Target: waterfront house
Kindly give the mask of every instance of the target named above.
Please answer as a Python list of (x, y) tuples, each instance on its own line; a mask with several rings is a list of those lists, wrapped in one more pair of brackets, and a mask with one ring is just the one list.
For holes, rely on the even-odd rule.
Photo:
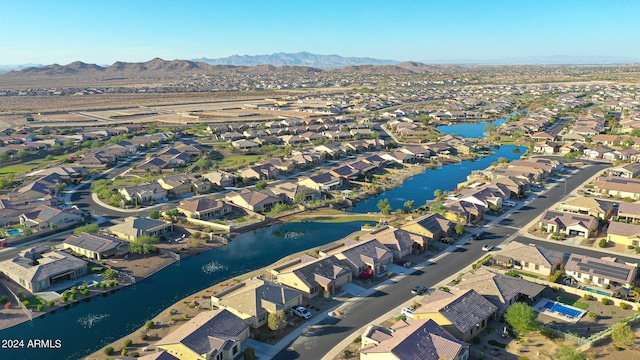
[(240, 357), (242, 353), (242, 344), (249, 337), (250, 327), (244, 320), (225, 309), (201, 312), (186, 323), (160, 340), (155, 345), (158, 351), (164, 351), (176, 358), (182, 360), (231, 360)]
[(318, 190), (310, 188), (309, 187), (290, 182), (283, 182), (277, 184), (270, 189), (273, 193), (278, 195), (282, 197), (286, 203), (291, 204), (300, 202), (304, 202), (313, 201), (321, 199), (321, 192)]
[(593, 285), (608, 288), (610, 287), (615, 288), (623, 287), (629, 289), (634, 287), (637, 270), (637, 264), (631, 264), (625, 263), (616, 258), (610, 257), (597, 258), (576, 254), (571, 254), (565, 266), (565, 274), (579, 283)]
[(270, 190), (267, 189), (258, 191), (253, 191), (245, 189), (239, 192), (231, 192), (226, 196), (226, 200), (242, 208), (256, 212), (268, 212), (277, 204), (283, 203), (283, 199), (275, 194)]
[(609, 225), (607, 229), (607, 240), (619, 245), (636, 247), (640, 246), (640, 225), (633, 223), (616, 222), (612, 221)]
[(398, 321), (389, 328), (378, 325), (371, 325), (367, 327), (361, 337), (360, 354), (360, 360), (395, 360), (399, 359), (408, 360), (469, 360), (469, 345), (455, 338), (433, 320), (415, 320), (407, 319)]
[(339, 189), (342, 187), (343, 181), (342, 177), (337, 177), (333, 175), (329, 172), (322, 172), (322, 173), (309, 176), (303, 176), (298, 178), (298, 184), (323, 192), (326, 192)]
[(206, 198), (201, 198), (197, 199), (190, 199), (182, 201), (176, 208), (187, 217), (195, 219), (207, 220), (221, 217), (231, 212), (233, 207), (225, 202)]
[(401, 226), (401, 229), (424, 236), (435, 241), (452, 234), (454, 227), (455, 227), (453, 223), (441, 215), (436, 213), (424, 215)]
[(423, 253), (428, 248), (429, 238), (418, 234), (414, 234), (408, 231), (388, 226), (384, 226), (360, 237), (362, 241), (372, 239), (376, 239), (392, 251), (394, 259), (401, 259), (408, 255), (413, 254), (417, 255)]
[(114, 238), (98, 234), (92, 234), (83, 232), (77, 235), (69, 235), (63, 242), (63, 249), (65, 250), (69, 249), (76, 254), (98, 261), (114, 256), (121, 256), (128, 253), (128, 243)]
[(539, 224), (541, 231), (548, 233), (553, 233), (560, 232), (570, 236), (581, 236), (585, 238), (590, 238), (596, 235), (598, 224), (598, 219), (592, 215), (586, 214), (577, 214), (570, 212), (546, 209), (540, 218)]
[(495, 318), (498, 308), (473, 289), (465, 290), (451, 290), (450, 292), (441, 290), (435, 290), (424, 296), (419, 298), (420, 306), (415, 309), (413, 313), (413, 319), (419, 320), (424, 319), (431, 319), (441, 326), (458, 339), (464, 341), (469, 341), (485, 329), (490, 319)]
[(334, 256), (316, 258), (306, 255), (302, 255), (301, 257), (293, 261), (279, 265), (271, 270), (271, 274), (276, 280), (280, 284), (284, 285), (302, 292), (304, 297), (311, 298), (318, 296), (329, 297), (342, 292), (345, 284), (351, 282), (353, 277), (351, 270)]
[(594, 190), (599, 193), (612, 197), (621, 198), (640, 199), (640, 179), (632, 179), (615, 176), (611, 176), (609, 177), (598, 177), (594, 183)]
[(256, 278), (251, 278), (234, 285), (216, 294), (211, 296), (211, 303), (219, 308), (228, 310), (248, 323), (253, 328), (259, 328), (267, 323), (269, 315), (281, 310), (290, 313), (290, 309), (303, 304), (303, 298), (301, 292), (280, 285), (272, 282)]
[(132, 217), (125, 218), (123, 223), (114, 225), (108, 228), (107, 229), (109, 233), (121, 239), (128, 241), (135, 241), (139, 236), (144, 235), (155, 236), (159, 238), (162, 238), (173, 231), (173, 225), (171, 222), (142, 217), (140, 218)]
[(350, 268), (355, 277), (367, 278), (373, 276), (377, 276), (386, 270), (386, 265), (390, 264), (393, 260), (393, 253), (386, 246), (376, 239), (370, 239), (358, 241), (350, 239), (347, 239), (342, 247), (334, 249), (327, 254), (320, 252), (320, 256), (326, 256), (333, 255), (344, 264)]
[(462, 281), (454, 286), (461, 290), (473, 289), (489, 301), (498, 308), (498, 315), (504, 314), (510, 306), (516, 302), (525, 301), (531, 304), (536, 302), (540, 297), (545, 286), (527, 281), (527, 280), (506, 275), (490, 271), (484, 268), (481, 268), (473, 272), (467, 273), (462, 277)]
[(88, 274), (88, 263), (69, 254), (59, 250), (51, 250), (50, 246), (42, 245), (28, 249), (22, 252), (17, 256), (5, 261), (0, 262), (0, 270), (5, 276), (32, 293), (43, 291), (58, 283), (79, 278)]
[(523, 244), (518, 242), (513, 241), (506, 245), (493, 256), (492, 261), (494, 265), (506, 269), (514, 269), (545, 276), (551, 275), (562, 268), (564, 264), (564, 253), (539, 246)]
[(582, 196), (578, 196), (576, 197), (572, 197), (560, 203), (557, 207), (558, 210), (574, 213), (590, 215), (597, 218), (608, 220), (614, 215), (614, 203), (612, 202), (594, 198), (590, 198)]

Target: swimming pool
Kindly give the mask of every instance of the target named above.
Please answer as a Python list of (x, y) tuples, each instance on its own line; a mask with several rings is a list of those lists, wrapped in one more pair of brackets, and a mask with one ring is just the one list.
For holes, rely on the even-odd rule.
[(560, 314), (574, 318), (578, 318), (582, 316), (583, 312), (582, 310), (577, 309), (564, 305), (551, 301), (547, 301), (547, 303), (542, 306), (542, 309), (560, 313)]
[(612, 293), (601, 290), (596, 289), (584, 286), (580, 288), (585, 291), (595, 293), (601, 295), (608, 296), (612, 296)]
[(6, 232), (8, 236), (18, 236), (23, 234), (23, 231), (19, 229), (7, 229)]

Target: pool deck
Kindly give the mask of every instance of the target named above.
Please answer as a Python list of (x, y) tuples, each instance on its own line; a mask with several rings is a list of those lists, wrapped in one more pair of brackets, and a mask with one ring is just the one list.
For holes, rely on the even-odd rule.
[[(587, 311), (575, 307), (560, 303), (550, 299), (543, 298), (537, 303), (532, 307), (536, 312), (570, 323), (576, 323), (585, 315)], [(544, 306), (549, 302), (562, 306), (570, 308), (579, 312), (580, 312), (580, 316), (576, 317), (569, 316), (556, 311), (553, 311), (549, 309), (545, 309)]]

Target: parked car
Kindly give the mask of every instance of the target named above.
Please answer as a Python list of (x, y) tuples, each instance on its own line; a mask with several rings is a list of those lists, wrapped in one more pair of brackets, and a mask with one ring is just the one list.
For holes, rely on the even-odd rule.
[(489, 244), (485, 245), (482, 247), (482, 251), (486, 251), (487, 252), (492, 250), (493, 248), (493, 246), (491, 245), (487, 245)]
[(504, 206), (513, 207), (517, 206), (517, 203), (514, 201), (510, 200), (507, 200), (503, 201), (503, 203)]
[(401, 309), (401, 315), (403, 315), (409, 318), (413, 319), (413, 313), (415, 309), (411, 307), (406, 307)]
[(472, 240), (477, 240), (481, 239), (481, 237), (482, 233), (474, 233), (476, 234), (472, 234), (470, 238)]
[(421, 295), (428, 291), (430, 289), (426, 286), (416, 286), (412, 288), (411, 293), (414, 295)]
[(301, 306), (296, 306), (298, 307), (293, 308), (293, 313), (298, 316), (305, 319), (309, 319), (312, 315), (305, 307)]

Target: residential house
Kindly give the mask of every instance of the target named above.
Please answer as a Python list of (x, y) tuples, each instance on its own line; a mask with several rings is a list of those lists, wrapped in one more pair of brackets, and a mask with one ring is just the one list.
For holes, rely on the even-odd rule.
[(464, 274), (460, 283), (456, 284), (456, 288), (462, 290), (473, 289), (498, 308), (498, 315), (502, 315), (506, 312), (508, 308), (516, 302), (523, 301), (531, 303), (535, 303), (540, 297), (546, 286), (530, 282), (526, 280), (490, 271), (485, 268), (481, 268), (476, 271)]
[(108, 228), (107, 229), (109, 233), (121, 239), (128, 241), (134, 241), (139, 237), (143, 235), (155, 236), (159, 238), (164, 238), (169, 233), (173, 232), (173, 224), (167, 221), (157, 220), (145, 217), (135, 218), (137, 217), (126, 217), (123, 223), (114, 225)]
[(269, 190), (251, 191), (246, 189), (239, 192), (231, 192), (226, 196), (226, 200), (242, 208), (256, 212), (268, 212), (277, 204), (283, 203), (283, 199)]
[(408, 222), (401, 226), (401, 229), (424, 236), (435, 241), (447, 236), (451, 235), (455, 226), (453, 223), (441, 215), (436, 213), (425, 215)]
[(48, 196), (54, 195), (50, 186), (42, 182), (38, 181), (33, 181), (14, 191), (6, 195), (10, 201), (32, 201), (38, 199), (42, 199)]
[(238, 358), (242, 355), (242, 344), (249, 337), (250, 327), (244, 320), (225, 309), (209, 311), (199, 313), (186, 323), (156, 343), (157, 350), (164, 351), (180, 360), (230, 360)]
[(624, 202), (620, 202), (618, 206), (617, 220), (628, 223), (640, 223), (640, 204)]
[(518, 242), (512, 241), (495, 254), (492, 259), (494, 265), (503, 268), (520, 270), (540, 275), (546, 276), (551, 275), (562, 268), (564, 264), (564, 253), (539, 246), (522, 244)]
[(202, 175), (202, 179), (206, 179), (210, 182), (220, 187), (230, 187), (234, 186), (237, 180), (237, 176), (232, 174), (220, 171), (211, 172)]
[(114, 256), (121, 256), (128, 253), (128, 243), (114, 238), (98, 234), (92, 234), (84, 232), (77, 235), (71, 235), (63, 241), (63, 249), (65, 250), (69, 249), (75, 253), (93, 260), (98, 261)]
[(345, 284), (352, 281), (352, 271), (334, 256), (322, 257), (317, 259), (307, 255), (303, 255), (298, 259), (281, 265), (276, 267), (271, 270), (271, 275), (276, 278), (278, 283), (284, 285), (302, 292), (304, 297), (311, 298), (318, 296), (329, 297), (342, 292)]
[(264, 164), (251, 166), (240, 171), (240, 176), (247, 179), (267, 180), (271, 180), (280, 175), (280, 171), (276, 167), (269, 163)]
[(634, 287), (637, 271), (637, 264), (633, 264), (625, 263), (616, 258), (609, 257), (597, 258), (576, 254), (571, 254), (565, 265), (565, 274), (579, 283), (594, 285), (607, 288), (611, 287), (616, 288), (622, 287), (629, 289)]
[(606, 153), (610, 153), (613, 154), (615, 150), (609, 147), (603, 146), (599, 146), (592, 148), (588, 148), (584, 150), (584, 154), (589, 158), (594, 159), (602, 159), (604, 158)]
[(626, 178), (637, 178), (640, 174), (640, 164), (636, 163), (632, 163), (612, 168), (608, 170), (609, 176), (616, 176)]
[(31, 293), (36, 293), (47, 289), (54, 285), (62, 282), (76, 279), (88, 274), (88, 263), (69, 254), (63, 251), (57, 250), (51, 250), (50, 246), (41, 245), (22, 252), (17, 256), (11, 259), (0, 262), (0, 269), (5, 276), (21, 286)]
[(386, 246), (390, 250), (392, 251), (394, 259), (401, 259), (410, 254), (418, 255), (424, 252), (428, 248), (429, 238), (418, 234), (414, 234), (408, 231), (387, 226), (384, 226), (360, 237), (363, 242), (370, 239), (375, 239)]
[(273, 314), (280, 310), (290, 314), (290, 309), (303, 304), (303, 299), (302, 295), (299, 291), (288, 288), (275, 283), (256, 278), (251, 278), (234, 285), (216, 294), (211, 296), (211, 303), (218, 308), (227, 310), (247, 322), (253, 328), (259, 328), (267, 323), (269, 314)]
[(190, 218), (205, 220), (218, 218), (232, 212), (232, 206), (222, 201), (206, 198), (199, 198), (197, 199), (192, 199), (181, 201), (177, 208), (181, 212), (186, 216)]
[(232, 142), (232, 145), (236, 148), (244, 152), (253, 151), (257, 150), (260, 146), (259, 144), (253, 141), (245, 139), (240, 139)]
[(399, 150), (391, 152), (387, 153), (384, 153), (380, 155), (383, 159), (401, 164), (409, 164), (417, 162), (417, 158), (415, 156)]
[(177, 174), (173, 175), (167, 176), (158, 180), (158, 184), (169, 193), (175, 195), (180, 195), (188, 193), (206, 193), (211, 191), (211, 184), (208, 179), (198, 179), (191, 175), (185, 174)]
[(31, 211), (23, 213), (19, 217), (20, 224), (25, 227), (41, 229), (69, 226), (75, 223), (79, 223), (83, 220), (83, 216), (77, 208), (71, 207), (63, 209), (59, 209), (46, 205), (40, 205)]
[(613, 221), (609, 223), (607, 231), (607, 240), (619, 245), (636, 247), (640, 246), (640, 226), (632, 223), (615, 222)]
[(465, 290), (452, 290), (449, 292), (441, 290), (436, 290), (420, 298), (420, 306), (414, 310), (413, 319), (419, 320), (424, 319), (431, 319), (441, 326), (458, 339), (464, 341), (469, 341), (476, 336), (486, 328), (488, 323), (491, 319), (495, 318), (498, 308), (473, 289)]
[(546, 140), (544, 141), (540, 141), (535, 143), (533, 149), (533, 153), (546, 154), (553, 154), (559, 151), (559, 145), (554, 142)]
[(540, 218), (539, 225), (542, 231), (549, 233), (553, 233), (560, 232), (570, 236), (581, 236), (585, 238), (590, 238), (596, 235), (598, 227), (598, 219), (592, 215), (586, 214), (577, 214), (569, 212), (546, 209)]
[(284, 199), (286, 203), (290, 204), (320, 200), (322, 196), (320, 191), (306, 186), (294, 183), (288, 182), (283, 182), (277, 184), (271, 188), (272, 192), (280, 196)]
[(407, 319), (398, 321), (389, 328), (378, 325), (372, 325), (368, 326), (361, 337), (360, 353), (360, 360), (377, 360), (381, 359), (398, 360), (469, 360), (469, 345), (455, 338), (433, 320), (415, 320)]
[(331, 191), (336, 190), (342, 187), (343, 182), (341, 177), (335, 176), (328, 172), (323, 172), (323, 173), (300, 177), (298, 179), (298, 184), (323, 192)]
[(557, 210), (580, 214), (590, 215), (597, 218), (608, 220), (614, 215), (614, 203), (600, 199), (579, 196), (575, 197), (572, 197), (562, 202), (557, 206)]
[(624, 140), (625, 139), (617, 135), (600, 134), (596, 134), (591, 138), (594, 144), (601, 144), (607, 146), (620, 146)]
[(168, 193), (159, 183), (150, 184), (146, 184), (142, 184), (130, 187), (119, 188), (118, 192), (123, 195), (126, 201), (130, 203), (135, 203), (141, 205), (161, 202), (165, 198), (167, 197)]
[(614, 176), (608, 177), (598, 177), (594, 183), (594, 190), (599, 193), (618, 198), (628, 198), (636, 200), (640, 199), (640, 179), (632, 179)]
[(335, 249), (327, 254), (320, 253), (321, 256), (333, 255), (344, 264), (350, 268), (354, 276), (362, 278), (367, 278), (377, 276), (386, 271), (386, 265), (392, 263), (393, 259), (393, 253), (383, 244), (374, 238), (372, 239), (358, 241), (350, 239), (347, 239), (342, 248)]

